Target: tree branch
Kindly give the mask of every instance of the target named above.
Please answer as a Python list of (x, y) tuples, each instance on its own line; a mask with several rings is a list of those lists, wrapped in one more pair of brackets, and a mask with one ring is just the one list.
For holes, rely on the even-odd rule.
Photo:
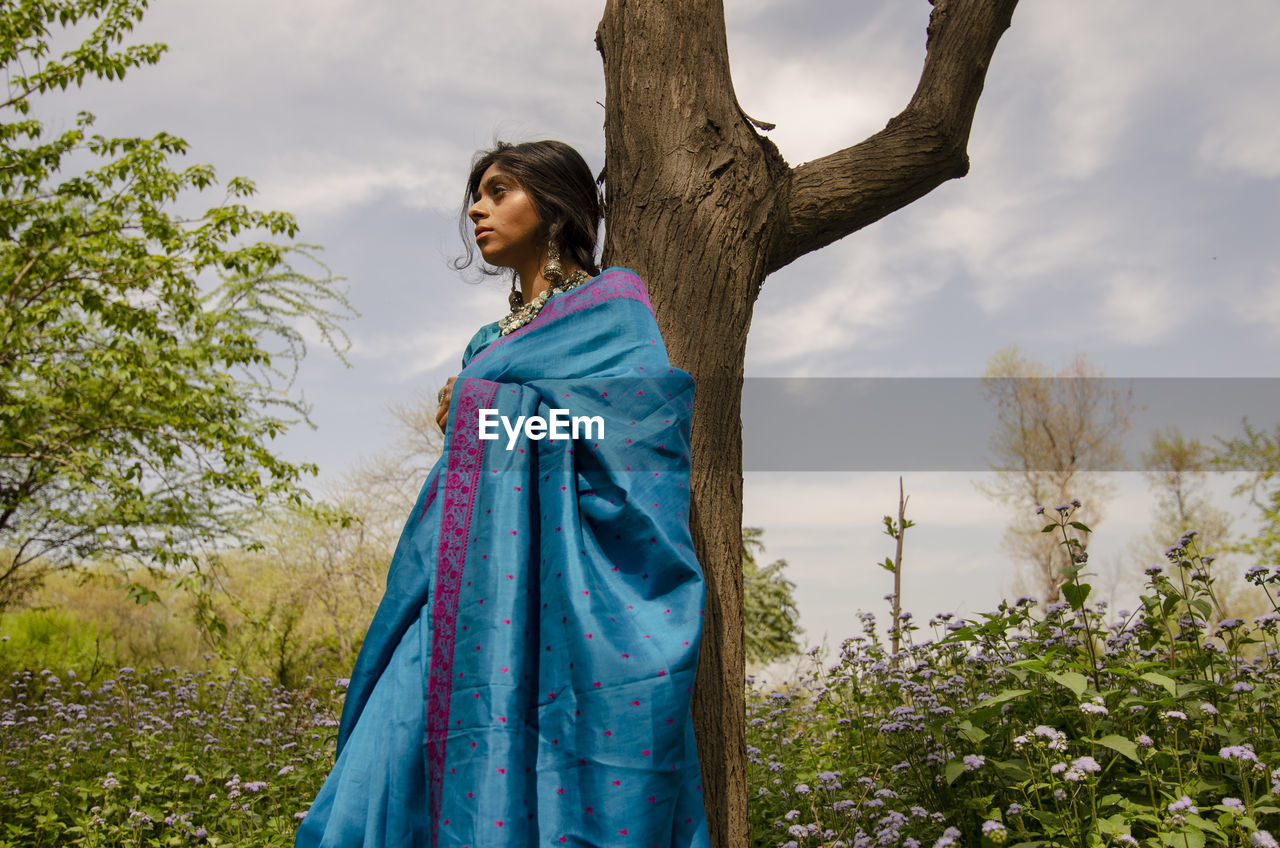
[(907, 205), (948, 180), (966, 175), (968, 169), (967, 142), (989, 63), (1001, 35), (1009, 26), (1017, 0), (933, 0), (926, 44), (926, 60), (917, 89), (907, 107), (881, 131), (858, 144), (792, 169), (789, 197), (767, 261), (768, 272), (777, 271), (800, 256), (827, 245)]

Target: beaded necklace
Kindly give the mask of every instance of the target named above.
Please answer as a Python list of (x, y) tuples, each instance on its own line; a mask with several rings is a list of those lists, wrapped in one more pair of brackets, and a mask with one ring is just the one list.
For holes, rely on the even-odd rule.
[(508, 334), (531, 322), (538, 314), (552, 296), (571, 290), (592, 278), (586, 271), (578, 270), (561, 282), (546, 289), (529, 303), (514, 310), (508, 315), (499, 320), (500, 335)]

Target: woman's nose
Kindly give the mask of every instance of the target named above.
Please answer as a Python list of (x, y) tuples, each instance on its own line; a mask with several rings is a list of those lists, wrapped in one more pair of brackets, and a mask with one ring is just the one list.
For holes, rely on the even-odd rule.
[(479, 200), (468, 209), (467, 215), (473, 222), (477, 222), (486, 214), (481, 210)]

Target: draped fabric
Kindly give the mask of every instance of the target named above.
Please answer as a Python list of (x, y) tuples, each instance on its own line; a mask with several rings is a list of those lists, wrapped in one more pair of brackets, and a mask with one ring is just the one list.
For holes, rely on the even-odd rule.
[[(469, 343), (452, 393), (444, 451), (422, 487), (390, 565), (386, 588), (352, 673), (339, 729), (337, 762), (297, 832), (296, 847), (633, 846), (637, 848), (699, 848), (709, 845), (690, 710), (702, 623), (704, 584), (688, 530), (689, 432), (694, 390), (690, 375), (670, 365), (643, 282), (628, 269), (612, 268), (571, 291), (553, 297), (531, 323), (504, 338), (488, 324)], [(554, 421), (563, 409), (561, 438), (537, 438), (537, 429), (508, 431), (524, 415)], [(603, 428), (571, 427), (595, 417)]]

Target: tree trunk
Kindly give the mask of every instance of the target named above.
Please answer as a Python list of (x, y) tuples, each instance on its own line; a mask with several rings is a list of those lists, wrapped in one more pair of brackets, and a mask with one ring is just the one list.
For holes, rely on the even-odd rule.
[(742, 625), (741, 517), (742, 495), (741, 399), (746, 341), (754, 304), (767, 273), (888, 214), (967, 170), (966, 141), (989, 59), (1017, 0), (934, 0), (921, 83), (907, 108), (882, 131), (861, 143), (793, 170), (740, 109), (731, 83), (722, 0), (608, 0), (596, 35), (606, 81), (605, 127), (606, 231), (604, 263), (630, 266), (646, 281), (672, 362), (692, 375), (697, 387), (692, 429), (691, 534), (707, 578), (708, 596), (694, 711), (712, 844), (718, 848), (744, 846), (748, 843), (745, 738), (745, 667)]

